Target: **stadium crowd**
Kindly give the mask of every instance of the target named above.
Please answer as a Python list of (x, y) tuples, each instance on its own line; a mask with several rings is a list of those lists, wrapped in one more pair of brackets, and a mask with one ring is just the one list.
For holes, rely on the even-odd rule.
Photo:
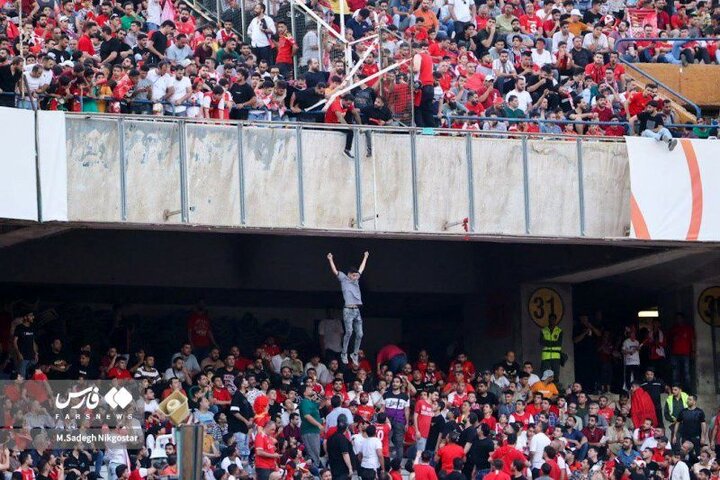
[[(664, 128), (665, 124), (677, 123), (671, 102), (660, 97), (655, 84), (640, 86), (627, 76), (621, 58), (628, 62), (689, 63), (717, 63), (720, 56), (714, 38), (720, 28), (720, 7), (715, 2), (651, 0), (558, 0), (533, 3), (523, 0), (307, 0), (307, 6), (339, 32), (341, 17), (345, 23), (346, 41), (353, 41), (352, 62), (365, 58), (351, 79), (347, 77), (352, 65), (346, 65), (343, 43), (323, 28), (317, 30), (310, 15), (297, 15), (296, 39), (291, 31), (291, 10), (286, 0), (266, 2), (223, 0), (218, 3), (222, 12), (218, 24), (206, 22), (181, 0), (25, 0), (0, 3), (0, 105), (72, 111), (167, 115), (210, 119), (291, 120), (378, 125), (409, 124), (414, 105), (416, 126), (554, 134), (618, 136), (634, 132), (670, 142), (671, 136), (705, 138), (718, 133), (700, 119), (696, 128)], [(397, 68), (375, 77), (382, 68), (408, 59)], [(365, 83), (345, 93), (345, 88), (370, 77)], [(427, 66), (410, 60), (419, 56), (431, 63)], [(669, 39), (623, 41), (632, 37)], [(693, 38), (685, 42), (671, 42), (670, 38)]]
[[(153, 339), (124, 343), (129, 337), (110, 330), (103, 352), (93, 343), (73, 352), (58, 336), (39, 337), (33, 312), (12, 321), (10, 355), (4, 357), (3, 372), (7, 379), (2, 392), (3, 438), (0, 447), (0, 473), (10, 480), (74, 480), (99, 478), (128, 479), (177, 477), (178, 460), (170, 421), (159, 409), (159, 402), (178, 391), (188, 398), (190, 414), (181, 422), (203, 426), (203, 474), (205, 479), (310, 480), (349, 480), (356, 474), (363, 480), (401, 480), (409, 475), (416, 480), (569, 480), (717, 480), (720, 476), (720, 415), (704, 413), (689, 390), (694, 331), (681, 315), (667, 332), (659, 321), (641, 329), (629, 324), (618, 337), (605, 329), (600, 316), (581, 315), (574, 330), (576, 370), (583, 381), (560, 386), (553, 369), (562, 369), (561, 328), (554, 324), (539, 331), (543, 352), (536, 372), (537, 359), (519, 359), (512, 350), (492, 365), (478, 365), (462, 350), (437, 360), (419, 345), (413, 358), (397, 344), (384, 345), (372, 359), (361, 350), (347, 364), (341, 356), (344, 331), (340, 319), (323, 319), (318, 326), (319, 340), (307, 353), (288, 348), (271, 336), (256, 345), (217, 345), (210, 316), (205, 308), (196, 308), (187, 318), (187, 339), (170, 358), (156, 358), (149, 346)], [(118, 382), (140, 381), (144, 389), (133, 407), (143, 415), (135, 421), (145, 433), (145, 447), (131, 450), (115, 445), (106, 449), (79, 443), (71, 450), (59, 450), (43, 433), (44, 429), (85, 431), (87, 422), (76, 425), (57, 417), (51, 391), (30, 386), (58, 380), (113, 379)], [(619, 391), (609, 392), (614, 361), (622, 365)]]

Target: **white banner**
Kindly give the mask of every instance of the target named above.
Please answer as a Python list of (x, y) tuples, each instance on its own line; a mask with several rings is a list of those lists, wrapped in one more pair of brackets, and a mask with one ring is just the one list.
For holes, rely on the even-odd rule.
[(38, 126), (42, 140), (38, 146), (38, 152), (40, 179), (42, 221), (68, 221), (67, 172), (65, 112), (45, 111), (38, 111)]
[(640, 137), (626, 137), (631, 179), (631, 236), (640, 239), (665, 240), (720, 241), (720, 140), (681, 139), (673, 151), (668, 150), (667, 143)]
[(33, 111), (10, 108), (0, 107), (0, 123), (3, 127), (0, 131), (0, 143), (2, 150), (0, 157), (0, 218), (38, 221), (35, 149), (35, 120)]

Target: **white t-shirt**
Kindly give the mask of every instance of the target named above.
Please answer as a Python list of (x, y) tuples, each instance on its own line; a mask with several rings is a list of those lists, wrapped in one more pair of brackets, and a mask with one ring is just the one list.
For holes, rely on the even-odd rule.
[(533, 103), (531, 95), (525, 90), (520, 92), (514, 89), (507, 93), (505, 99), (507, 103), (510, 96), (513, 95), (517, 96), (519, 103), (518, 108), (524, 112), (527, 112), (528, 109)]
[(640, 345), (638, 341), (628, 338), (623, 341), (622, 348), (625, 365), (640, 365), (640, 361), (639, 348)]
[(470, 0), (449, 0), (448, 4), (453, 6), (455, 15), (457, 21), (464, 22), (469, 22), (473, 21), (471, 14), (470, 7), (471, 3)]
[(227, 470), (227, 468), (231, 463), (235, 463), (241, 471), (243, 469), (241, 461), (239, 457), (240, 456), (236, 457), (234, 461), (229, 458), (231, 457), (226, 457), (222, 460), (220, 465), (223, 470)]
[(531, 53), (533, 64), (537, 65), (541, 67), (545, 65), (551, 65), (555, 62), (553, 56), (549, 50), (545, 50), (541, 53), (538, 52), (537, 49), (532, 49)]
[[(175, 90), (174, 91), (170, 98), (170, 102), (174, 103), (175, 101), (179, 100), (186, 95), (189, 89), (191, 89), (191, 83), (189, 78), (185, 76), (179, 80), (173, 76), (167, 85)], [(187, 107), (183, 105), (175, 105), (173, 110), (172, 106), (167, 106), (166, 110), (177, 113), (186, 112)]]
[(36, 92), (39, 88), (43, 86), (43, 80), (42, 76), (35, 78), (28, 72), (25, 73), (25, 78), (30, 92)]
[(156, 69), (151, 69), (148, 73), (147, 77), (152, 83), (151, 101), (160, 101), (166, 94), (168, 85), (173, 78), (167, 73), (161, 76), (158, 73)]
[(551, 441), (548, 436), (541, 432), (534, 435), (530, 441), (529, 450), (532, 455), (531, 461), (533, 469), (540, 469), (544, 461), (543, 456), (545, 447), (550, 445)]
[(376, 470), (381, 467), (377, 451), (382, 449), (382, 441), (376, 437), (369, 437), (364, 439), (360, 451), (362, 455), (361, 467), (363, 468)]
[(342, 351), (342, 339), (344, 334), (344, 330), (341, 322), (337, 319), (323, 319), (318, 326), (318, 334), (324, 337), (324, 342), (325, 348), (338, 353)]

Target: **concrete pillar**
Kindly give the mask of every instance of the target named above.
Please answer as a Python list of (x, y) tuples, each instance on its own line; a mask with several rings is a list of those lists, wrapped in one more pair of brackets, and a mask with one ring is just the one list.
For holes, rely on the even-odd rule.
[[(703, 408), (708, 418), (714, 414), (720, 400), (718, 380), (718, 373), (716, 369), (716, 364), (720, 364), (720, 359), (716, 358), (720, 353), (720, 302), (720, 286), (707, 284), (694, 284), (693, 289), (694, 306), (693, 313), (695, 332), (696, 349), (695, 366), (696, 390), (701, 408)], [(713, 348), (713, 334), (710, 322), (714, 318), (715, 326), (715, 348)]]
[(538, 341), (541, 328), (547, 324), (548, 316), (553, 312), (560, 320), (559, 326), (563, 331), (563, 351), (569, 355), (568, 360), (560, 372), (559, 384), (566, 385), (574, 381), (574, 362), (572, 341), (573, 329), (572, 286), (561, 284), (523, 284), (521, 288), (521, 320), (520, 331), (522, 351), (521, 358), (525, 361), (532, 361), (536, 372), (541, 377), (540, 364), (541, 347)]

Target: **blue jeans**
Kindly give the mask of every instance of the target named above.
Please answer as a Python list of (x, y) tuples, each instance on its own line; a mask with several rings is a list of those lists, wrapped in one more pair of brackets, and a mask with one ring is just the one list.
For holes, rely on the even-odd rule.
[(488, 469), (481, 469), (483, 470), (478, 470), (476, 473), (475, 480), (483, 480), (483, 478), (491, 471)]
[(18, 374), (19, 374), (25, 379), (27, 379), (28, 375), (27, 375), (29, 370), (35, 365), (35, 362), (33, 361), (23, 359), (19, 363), (17, 367)]
[(353, 352), (354, 354), (358, 354), (363, 336), (363, 329), (361, 313), (359, 308), (346, 308), (343, 309), (343, 319), (345, 332), (343, 338), (342, 353), (347, 355), (350, 339), (353, 333), (355, 334), (355, 338)]
[(95, 470), (95, 472), (99, 475), (101, 474), (101, 470), (104, 464), (104, 458), (105, 458), (103, 450), (99, 450), (93, 454)]
[(586, 457), (589, 449), (589, 445), (590, 444), (586, 443), (581, 446), (575, 451), (575, 455), (577, 460), (580, 461), (584, 460)]
[(118, 466), (123, 465), (119, 463), (110, 462), (108, 467), (109, 471), (109, 475), (111, 480), (118, 480), (119, 477), (117, 475), (116, 470)]
[(250, 455), (249, 443), (249, 439), (248, 434), (240, 432), (236, 432), (234, 435), (236, 440), (237, 445), (238, 455), (243, 459), (247, 459)]
[[(670, 131), (665, 127), (661, 127), (657, 132), (648, 129), (644, 130), (641, 134), (642, 137), (653, 138), (658, 141), (668, 141), (672, 139), (672, 135)], [(688, 369), (688, 378), (689, 376), (689, 367)]]

